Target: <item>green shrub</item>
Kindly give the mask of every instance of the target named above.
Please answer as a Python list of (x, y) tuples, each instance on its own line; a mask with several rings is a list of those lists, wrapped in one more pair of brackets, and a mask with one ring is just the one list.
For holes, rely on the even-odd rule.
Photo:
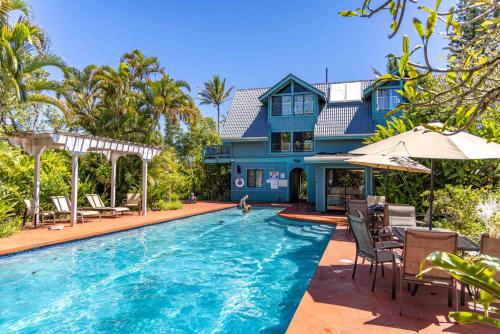
[(157, 208), (163, 211), (176, 210), (181, 209), (183, 206), (182, 202), (178, 200), (173, 201), (161, 200), (157, 202)]
[(0, 193), (0, 238), (8, 236), (13, 234), (21, 229), (22, 224), (22, 220), (20, 216), (16, 214), (14, 207), (13, 208), (14, 201), (9, 195)]
[[(479, 241), (481, 234), (487, 232), (498, 214), (498, 203), (500, 199), (500, 192), (494, 190), (490, 187), (475, 189), (469, 186), (452, 186), (448, 185), (444, 189), (440, 189), (435, 192), (435, 209), (434, 214), (437, 225), (456, 231), (465, 236), (469, 237), (475, 241)], [(485, 207), (488, 207), (489, 213), (485, 213)]]

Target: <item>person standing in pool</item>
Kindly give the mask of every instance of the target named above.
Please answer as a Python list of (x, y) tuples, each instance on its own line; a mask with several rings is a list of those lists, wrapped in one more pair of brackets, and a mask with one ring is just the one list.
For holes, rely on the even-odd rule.
[(240, 200), (239, 204), (239, 208), (241, 208), (243, 209), (243, 213), (248, 213), (250, 210), (251, 209), (251, 205), (247, 204), (246, 201), (249, 197), (250, 196), (246, 195)]

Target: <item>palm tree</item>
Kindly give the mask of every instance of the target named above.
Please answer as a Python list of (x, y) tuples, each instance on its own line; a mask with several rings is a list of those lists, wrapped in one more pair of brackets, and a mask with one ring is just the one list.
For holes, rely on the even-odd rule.
[(148, 80), (137, 85), (143, 96), (141, 103), (140, 111), (145, 112), (151, 116), (151, 123), (147, 133), (150, 133), (157, 128), (161, 116), (163, 115), (170, 124), (174, 124), (180, 120), (186, 121), (195, 115), (195, 107), (191, 98), (183, 89), (190, 91), (190, 87), (188, 83), (182, 80), (175, 80), (165, 74), (162, 78), (156, 81)]
[(232, 86), (226, 90), (226, 79), (221, 79), (219, 75), (214, 75), (211, 79), (204, 83), (204, 89), (198, 94), (201, 100), (200, 104), (211, 104), (217, 108), (217, 130), (220, 135), (220, 105), (228, 99), (235, 86)]
[[(50, 104), (63, 109), (63, 104), (57, 99), (44, 93), (48, 90), (60, 94), (65, 88), (59, 83), (48, 79), (48, 75), (44, 68), (51, 66), (65, 71), (66, 66), (62, 59), (47, 51), (48, 39), (42, 28), (34, 24), (29, 20), (30, 14), (28, 7), (23, 0), (0, 1), (0, 126), (7, 131), (7, 119), (11, 119), (10, 125), (15, 128), (18, 109), (27, 103), (35, 103)], [(13, 11), (21, 11), (21, 16), (12, 24), (10, 20)]]

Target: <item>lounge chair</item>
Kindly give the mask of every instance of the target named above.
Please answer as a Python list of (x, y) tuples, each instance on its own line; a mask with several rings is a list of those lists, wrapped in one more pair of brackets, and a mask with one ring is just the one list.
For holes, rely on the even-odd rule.
[(356, 253), (352, 277), (354, 280), (356, 271), (358, 257), (371, 262), (370, 273), (375, 265), (375, 270), (372, 282), (371, 292), (373, 292), (375, 287), (378, 265), (381, 264), (382, 274), (384, 277), (384, 270), (383, 263), (392, 263), (393, 267), (392, 293), (393, 299), (395, 298), (396, 278), (395, 274), (396, 266), (396, 260), (397, 254), (393, 253), (391, 250), (395, 248), (401, 248), (401, 244), (396, 246), (394, 244), (386, 245), (383, 243), (375, 243), (370, 233), (367, 225), (360, 217), (352, 215), (348, 215), (348, 221), (355, 239), (356, 249)]
[[(457, 310), (458, 308), (458, 298), (455, 280), (445, 272), (435, 269), (426, 274), (422, 279), (415, 277), (420, 271), (420, 266), (423, 260), (430, 254), (436, 251), (455, 253), (457, 252), (457, 246), (458, 234), (454, 232), (442, 232), (432, 231), (412, 230), (410, 229), (405, 231), (405, 239), (403, 253), (403, 263), (400, 269), (399, 296), (399, 302), (400, 314), (402, 314), (402, 297), (403, 285), (405, 282), (420, 285), (425, 285), (440, 286), (448, 288), (448, 306), (451, 307), (453, 298), (453, 289), (455, 292)], [(427, 263), (425, 269), (433, 265)]]
[(123, 213), (129, 213), (130, 215), (130, 208), (126, 207), (106, 207), (99, 195), (95, 194), (88, 194), (86, 195), (85, 195), (93, 210), (104, 212), (111, 212), (116, 219), (119, 213), (125, 214)]
[[(23, 215), (23, 226), (25, 226), (29, 217), (34, 217), (35, 213), (35, 207), (34, 200), (32, 199), (30, 200), (24, 200), (25, 208)], [(40, 218), (40, 223), (44, 223), (44, 218), (49, 217), (53, 217), (54, 213), (53, 211), (44, 211), (44, 209), (40, 207), (39, 206), (38, 214)]]
[(137, 208), (140, 212), (141, 208), (141, 194), (139, 193), (128, 193), (126, 197), (127, 198), (123, 200), (123, 202), (122, 206), (130, 209), (135, 208)]
[[(71, 203), (68, 197), (62, 196), (51, 196), (52, 201), (55, 209), (53, 220), (55, 224), (56, 219), (62, 215), (66, 215), (71, 213)], [(79, 216), (83, 224), (85, 217), (99, 217), (99, 221), (101, 221), (101, 215), (99, 211), (91, 210), (77, 210), (77, 220)]]

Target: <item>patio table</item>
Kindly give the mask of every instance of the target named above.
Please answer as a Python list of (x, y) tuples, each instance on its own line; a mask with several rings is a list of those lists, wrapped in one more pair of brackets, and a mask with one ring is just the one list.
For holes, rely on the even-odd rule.
[[(478, 245), (464, 236), (458, 235), (457, 245), (457, 249), (462, 252), (471, 251), (479, 251), (479, 245)], [(428, 227), (403, 227), (393, 226), (391, 228), (393, 235), (397, 237), (403, 244), (405, 237), (405, 232), (407, 229), (418, 230), (423, 230), (428, 231)], [(443, 231), (448, 232), (451, 230), (437, 228), (433, 228), (432, 231)]]

